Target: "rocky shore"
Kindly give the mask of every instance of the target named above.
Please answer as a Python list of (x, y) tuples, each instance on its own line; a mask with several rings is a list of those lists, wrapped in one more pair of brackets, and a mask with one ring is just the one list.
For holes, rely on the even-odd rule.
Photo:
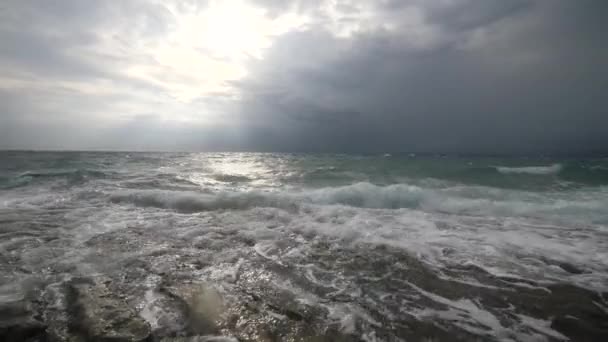
[[(122, 259), (110, 273), (83, 276), (41, 277), (18, 289), (4, 289), (0, 296), (0, 341), (113, 341), (117, 342), (154, 341), (456, 341), (528, 341), (531, 335), (537, 341), (606, 341), (608, 330), (607, 295), (567, 284), (540, 285), (534, 282), (495, 276), (473, 266), (443, 270), (441, 275), (431, 270), (418, 260), (396, 249), (380, 246), (339, 247), (318, 243), (310, 255), (310, 261), (353, 281), (342, 291), (330, 291), (325, 287), (307, 282), (300, 268), (286, 263), (268, 261), (253, 254), (248, 262), (238, 260), (220, 277), (203, 277), (207, 260), (200, 254), (170, 249), (148, 255)], [(135, 240), (124, 239), (126, 233), (144, 244), (149, 232), (133, 229), (121, 232), (122, 239), (111, 233), (88, 242), (106, 250), (126, 248)], [(231, 242), (250, 248), (251, 242), (232, 236)], [(477, 281), (474, 285), (452, 280), (453, 276)], [(303, 289), (315, 295), (314, 300), (292, 289)], [(279, 279), (288, 279), (292, 287), (288, 289)]]

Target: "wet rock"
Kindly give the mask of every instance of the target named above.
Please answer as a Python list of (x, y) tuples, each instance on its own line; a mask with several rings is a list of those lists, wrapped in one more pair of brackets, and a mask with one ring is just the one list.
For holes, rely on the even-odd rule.
[(166, 338), (161, 340), (161, 342), (240, 342), (235, 338), (231, 337), (217, 336), (189, 336), (191, 337), (186, 337)]
[(58, 283), (48, 285), (41, 298), (44, 304), (43, 317), (44, 322), (48, 325), (47, 331), (48, 341), (52, 342), (67, 341), (71, 341), (71, 335), (68, 329), (69, 318), (67, 314), (66, 297), (65, 288), (64, 284)]
[(585, 273), (585, 271), (569, 263), (564, 262), (560, 262), (559, 264), (558, 262), (558, 266), (564, 270), (572, 274), (581, 274)]
[(274, 297), (270, 297), (267, 299), (266, 306), (271, 310), (277, 313), (285, 316), (292, 321), (296, 321), (311, 322), (315, 320), (315, 318), (324, 316), (325, 312), (321, 309), (317, 307), (301, 303), (285, 292), (280, 292)]
[(543, 309), (553, 317), (552, 327), (556, 330), (576, 341), (608, 341), (608, 313), (605, 307), (605, 302), (601, 295), (596, 292), (567, 284), (557, 284), (549, 287), (551, 294), (543, 303)]
[(608, 326), (605, 324), (599, 327), (597, 323), (582, 320), (573, 316), (566, 315), (557, 317), (552, 321), (551, 328), (561, 332), (567, 336), (576, 337), (576, 340), (593, 342), (594, 341), (604, 341), (608, 340)]
[(328, 324), (328, 311), (316, 303), (303, 300), (294, 293), (278, 286), (271, 281), (275, 277), (269, 277), (267, 271), (258, 268), (252, 269), (247, 267), (239, 281), (238, 290), (230, 295), (239, 297), (238, 301), (233, 299), (227, 307), (231, 315), (220, 326), (223, 331), (227, 331), (233, 336), (244, 342), (313, 341), (354, 341), (350, 335), (344, 335), (336, 329), (329, 329)]
[(555, 260), (543, 257), (539, 258), (548, 265), (557, 266), (569, 273), (577, 275), (580, 274), (586, 273), (586, 271), (570, 263), (563, 261)]
[(67, 285), (67, 306), (69, 318), (69, 331), (73, 334), (82, 338), (87, 341), (115, 341), (125, 342), (146, 341), (150, 335), (150, 326), (140, 317), (122, 300), (108, 290), (107, 284), (110, 281), (102, 278), (94, 279), (77, 279), (70, 281)]
[(0, 341), (8, 342), (27, 341), (44, 341), (46, 334), (46, 327), (42, 322), (35, 318), (35, 313), (30, 303), (23, 300), (10, 300), (0, 304)]
[(27, 319), (20, 319), (0, 320), (0, 340), (5, 342), (38, 341), (44, 341), (46, 334), (46, 327), (42, 322), (29, 318)]

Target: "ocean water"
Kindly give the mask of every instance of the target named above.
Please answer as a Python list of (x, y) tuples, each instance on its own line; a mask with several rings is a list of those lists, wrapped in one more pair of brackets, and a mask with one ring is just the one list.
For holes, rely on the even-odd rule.
[[(116, 297), (147, 323), (156, 341), (166, 337), (201, 335), (208, 340), (320, 341), (608, 341), (608, 159), (481, 158), (399, 155), (350, 155), (206, 153), (0, 152), (0, 302), (29, 301), (49, 333), (61, 335), (61, 325), (72, 319), (64, 287), (75, 279), (103, 279)], [(199, 293), (179, 305), (175, 304), (175, 288)], [(200, 313), (208, 321), (205, 325), (191, 318)]]

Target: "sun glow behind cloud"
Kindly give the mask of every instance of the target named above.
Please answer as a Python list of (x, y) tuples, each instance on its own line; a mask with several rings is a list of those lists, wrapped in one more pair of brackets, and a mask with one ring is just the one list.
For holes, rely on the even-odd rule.
[(172, 98), (182, 102), (188, 102), (200, 97), (219, 92), (226, 93), (231, 91), (229, 81), (240, 79), (248, 74), (244, 64), (251, 58), (262, 58), (264, 50), (270, 46), (274, 37), (291, 30), (295, 30), (306, 22), (305, 18), (292, 14), (287, 14), (273, 18), (268, 17), (263, 9), (254, 7), (243, 1), (235, 0), (212, 1), (201, 11), (196, 10), (188, 11), (174, 7), (168, 8), (175, 19), (172, 29), (162, 41), (149, 49), (148, 54), (152, 56), (153, 63), (132, 65), (127, 71), (129, 76), (141, 79), (165, 89)]

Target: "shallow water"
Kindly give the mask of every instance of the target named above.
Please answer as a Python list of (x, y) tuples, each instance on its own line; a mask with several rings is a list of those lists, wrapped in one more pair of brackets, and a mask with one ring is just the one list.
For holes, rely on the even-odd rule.
[(89, 307), (123, 307), (151, 330), (150, 339), (195, 335), (203, 339), (249, 340), (482, 341), (601, 341), (608, 337), (608, 160), (501, 159), (440, 157), (225, 153), (210, 154), (140, 153), (60, 153), (0, 152), (0, 304), (23, 303), (44, 328), (44, 336), (61, 340), (76, 336), (86, 339), (97, 334), (86, 313)]

